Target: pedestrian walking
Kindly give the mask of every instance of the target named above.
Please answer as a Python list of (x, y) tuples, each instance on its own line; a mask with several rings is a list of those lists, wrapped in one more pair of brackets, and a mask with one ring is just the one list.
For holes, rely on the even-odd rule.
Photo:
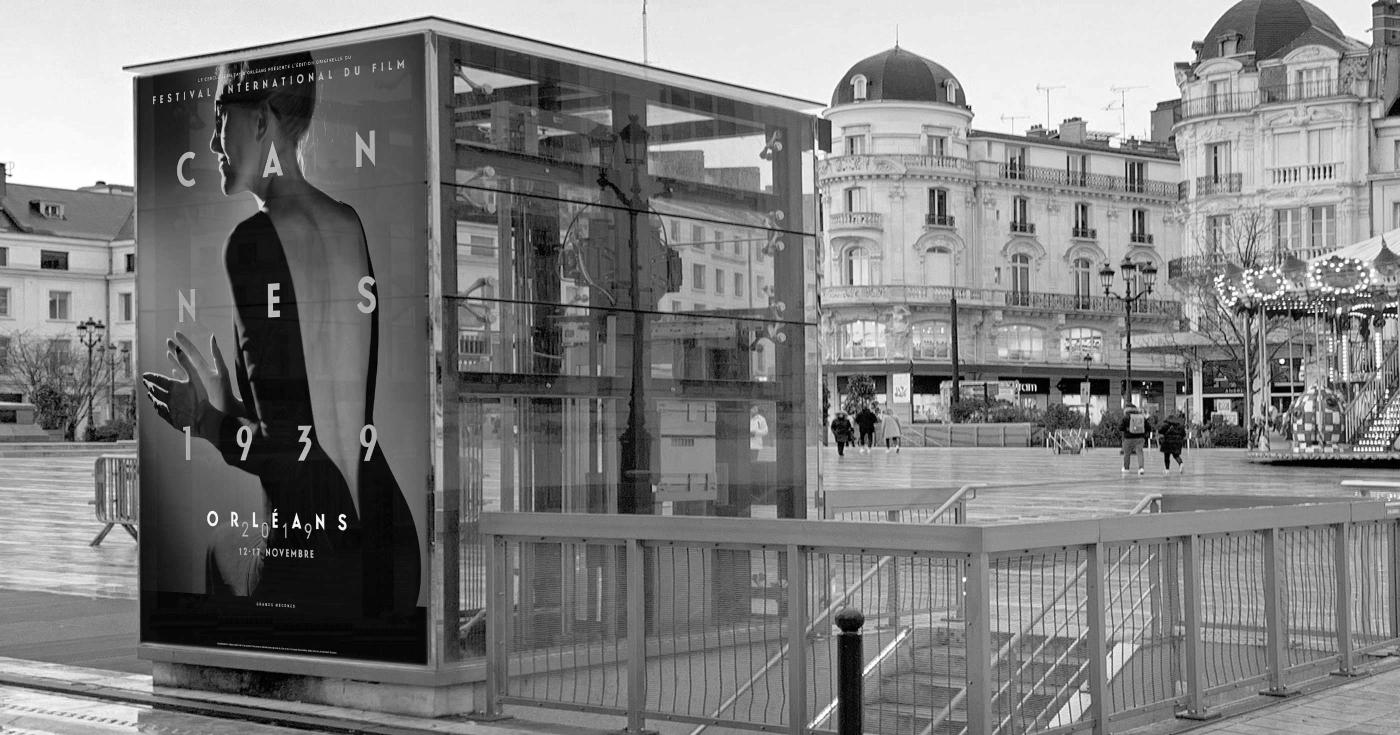
[(854, 421), (859, 431), (858, 444), (860, 453), (868, 454), (873, 444), (875, 429), (880, 420), (877, 414), (867, 405), (862, 407), (856, 415)]
[(1187, 432), (1184, 417), (1180, 411), (1173, 411), (1157, 430), (1159, 447), (1164, 459), (1164, 474), (1170, 474), (1172, 458), (1176, 459), (1179, 472), (1184, 472), (1184, 466), (1181, 453), (1186, 440)]
[(844, 412), (838, 411), (836, 417), (831, 423), (830, 428), (838, 450), (838, 456), (844, 456), (844, 449), (846, 445), (851, 444), (855, 442), (855, 429)]
[(1145, 462), (1144, 447), (1146, 440), (1152, 429), (1151, 423), (1148, 416), (1131, 403), (1127, 403), (1125, 409), (1125, 414), (1120, 424), (1120, 432), (1122, 436), (1121, 450), (1123, 457), (1122, 474), (1126, 475), (1130, 470), (1131, 460), (1136, 455), (1138, 462), (1138, 475), (1145, 474)]
[(764, 439), (769, 433), (768, 425), (758, 406), (751, 406), (750, 431), (751, 435), (750, 446), (753, 462), (757, 462), (764, 444)]
[(899, 453), (902, 434), (901, 424), (895, 413), (891, 412), (882, 415), (879, 425), (879, 437), (886, 448), (887, 454), (891, 452)]

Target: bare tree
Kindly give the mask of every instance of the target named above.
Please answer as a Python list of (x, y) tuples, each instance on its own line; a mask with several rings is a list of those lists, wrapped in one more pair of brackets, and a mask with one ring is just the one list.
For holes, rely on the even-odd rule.
[(78, 351), (71, 340), (23, 331), (0, 335), (0, 381), (18, 388), (36, 406), (38, 422), (43, 429), (63, 429), (67, 438), (72, 439), (78, 425), (87, 420), (93, 403), (111, 378), (111, 363), (102, 352), (94, 352), (90, 367), (86, 350)]
[[(1257, 378), (1263, 371), (1258, 360), (1259, 318), (1266, 318), (1264, 328), (1269, 335), (1287, 334), (1284, 339), (1272, 339), (1264, 359), (1271, 363), (1301, 331), (1299, 325), (1288, 317), (1267, 317), (1251, 305), (1230, 302), (1217, 286), (1216, 278), (1232, 265), (1244, 269), (1277, 263), (1287, 255), (1274, 247), (1271, 214), (1262, 207), (1203, 217), (1201, 228), (1191, 234), (1199, 255), (1184, 257), (1170, 278), (1171, 284), (1184, 296), (1189, 324), (1166, 339), (1172, 351), (1191, 360), (1203, 358), (1216, 360), (1227, 378), (1248, 387), (1251, 394), (1261, 391)], [(1256, 379), (1252, 380), (1245, 374), (1245, 365), (1250, 363)]]

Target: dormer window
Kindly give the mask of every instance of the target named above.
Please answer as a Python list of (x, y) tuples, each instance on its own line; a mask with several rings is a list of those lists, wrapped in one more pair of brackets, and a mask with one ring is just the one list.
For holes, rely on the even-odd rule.
[(949, 79), (950, 80), (945, 80), (944, 85), (946, 96), (946, 101), (950, 104), (954, 104), (956, 99), (956, 95), (958, 88), (958, 84), (955, 80)]
[(868, 95), (868, 83), (867, 78), (863, 75), (857, 75), (850, 80), (853, 88), (853, 98), (857, 101), (863, 101), (867, 99)]
[(1238, 51), (1239, 44), (1242, 39), (1241, 35), (1236, 33), (1221, 37), (1219, 40), (1219, 50), (1222, 57), (1234, 56)]
[(30, 204), (40, 216), (49, 219), (60, 219), (64, 218), (64, 206), (62, 203), (38, 200), (34, 200)]

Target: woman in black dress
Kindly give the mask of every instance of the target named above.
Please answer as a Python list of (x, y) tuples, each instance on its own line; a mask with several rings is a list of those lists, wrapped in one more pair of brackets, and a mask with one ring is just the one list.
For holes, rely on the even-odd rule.
[(353, 208), (333, 199), (305, 179), (298, 158), (316, 106), (315, 64), (306, 53), (227, 65), (220, 69), (214, 133), (209, 146), (218, 157), (224, 194), (250, 193), (259, 210), (236, 226), (226, 241), (224, 261), (235, 303), (233, 370), (229, 370), (216, 338), (211, 338), (207, 355), (179, 330), (167, 343), (169, 358), (188, 379), (144, 373), (147, 393), (160, 416), (173, 427), (214, 445), (229, 465), (259, 478), (266, 505), (259, 517), (269, 522), (276, 512), (277, 528), (266, 522), (251, 539), (223, 528), (207, 553), (208, 591), (216, 595), (255, 598), (260, 604), (303, 609), (330, 606), (342, 614), (413, 611), (418, 602), (420, 566), (416, 528), (403, 495), (386, 460), (373, 421), (379, 330), (377, 310), (361, 294), (374, 292), (373, 272), (363, 226)]

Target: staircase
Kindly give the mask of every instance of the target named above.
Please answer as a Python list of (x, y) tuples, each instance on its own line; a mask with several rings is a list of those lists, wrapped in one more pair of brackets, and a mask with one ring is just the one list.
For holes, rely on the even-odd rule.
[(1353, 452), (1368, 452), (1377, 453), (1390, 451), (1400, 436), (1400, 392), (1391, 391), (1390, 396), (1370, 418), (1363, 432), (1353, 445)]
[(1400, 395), (1400, 344), (1392, 343), (1380, 365), (1347, 407), (1347, 438), (1352, 444), (1352, 451), (1360, 453), (1388, 452), (1400, 434), (1400, 405), (1396, 405)]

